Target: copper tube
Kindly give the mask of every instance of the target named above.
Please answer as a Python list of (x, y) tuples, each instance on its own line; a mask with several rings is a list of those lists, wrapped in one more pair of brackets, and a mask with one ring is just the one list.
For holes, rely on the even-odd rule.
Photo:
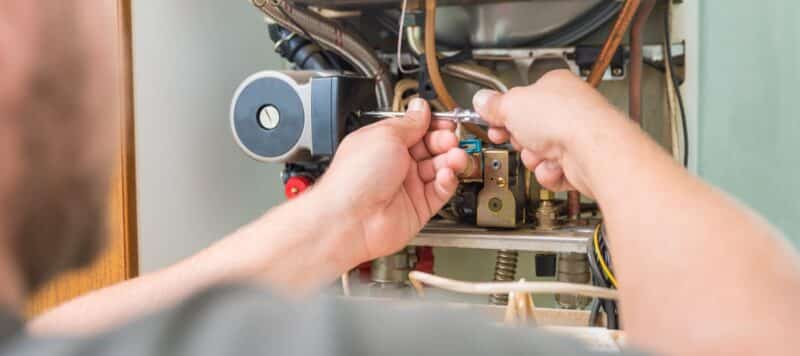
[[(642, 0), (627, 0), (602, 49), (595, 62), (587, 81), (591, 86), (597, 88), (621, 43), (627, 30), (636, 14)], [(579, 192), (575, 191), (568, 192), (567, 212), (570, 219), (577, 219), (580, 214), (580, 203), (581, 197)]]
[(590, 85), (597, 87), (600, 83), (606, 70), (610, 64), (618, 48), (640, 5), (641, 0), (627, 0), (621, 11), (619, 16), (610, 33), (598, 57), (593, 66), (592, 71), (587, 80)]
[(437, 0), (426, 0), (426, 5), (424, 37), (424, 52), (428, 74), (434, 89), (441, 103), (449, 110), (454, 110), (457, 106), (455, 101), (447, 89), (442, 78), (438, 62), (436, 47), (435, 28)]
[[(439, 66), (436, 48), (435, 28), (437, 0), (426, 0), (425, 8), (424, 49), (424, 54), (429, 78), (439, 101), (449, 110), (455, 109), (457, 104), (447, 89), (442, 78)], [(468, 131), (483, 141), (489, 141), (488, 134), (484, 130), (477, 126), (470, 124), (463, 124)]]
[(643, 46), (643, 41), (642, 37), (645, 25), (656, 4), (656, 0), (643, 0), (639, 10), (632, 24), (630, 38), (630, 59), (629, 82), (629, 115), (633, 121), (641, 125), (642, 119), (642, 96), (643, 58), (642, 50)]
[(307, 31), (323, 46), (333, 51), (344, 58), (362, 74), (371, 78), (375, 79), (378, 103), (381, 108), (390, 108), (393, 92), (393, 85), (391, 76), (387, 71), (384, 65), (377, 57), (373, 49), (364, 39), (322, 16), (314, 12), (293, 5), (292, 1), (282, 0), (251, 0), (252, 4), (258, 8), (266, 15), (280, 25), (297, 34), (302, 34)]
[(568, 217), (571, 219), (577, 219), (580, 214), (581, 206), (580, 208), (581, 196), (578, 191), (569, 191), (568, 194), (567, 207)]

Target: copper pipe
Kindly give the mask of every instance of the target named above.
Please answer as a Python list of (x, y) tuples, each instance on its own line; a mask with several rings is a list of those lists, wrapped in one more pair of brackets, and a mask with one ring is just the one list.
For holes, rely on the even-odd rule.
[[(429, 78), (439, 101), (449, 110), (455, 109), (457, 104), (447, 89), (442, 78), (439, 66), (436, 48), (435, 28), (437, 0), (426, 0), (425, 8), (424, 49), (424, 54)], [(464, 127), (471, 133), (483, 141), (489, 141), (488, 134), (481, 128), (472, 124), (464, 124)]]
[(610, 64), (618, 48), (640, 5), (641, 0), (628, 0), (623, 7), (618, 18), (611, 31), (599, 55), (593, 66), (591, 74), (587, 80), (590, 85), (597, 87), (600, 83), (606, 70)]
[[(597, 88), (621, 43), (627, 30), (636, 14), (642, 0), (627, 0), (602, 49), (595, 62), (587, 81), (591, 86)], [(580, 206), (581, 196), (579, 192), (575, 191), (568, 192), (567, 212), (570, 219), (577, 219), (580, 214)]]
[(643, 66), (644, 65), (642, 52), (643, 46), (643, 40), (642, 38), (645, 25), (656, 4), (656, 0), (643, 0), (640, 8), (634, 20), (631, 28), (630, 43), (629, 97), (629, 115), (633, 121), (641, 125), (642, 121), (642, 88)]
[(426, 0), (426, 6), (424, 36), (424, 52), (429, 77), (439, 100), (449, 110), (454, 110), (457, 106), (455, 101), (447, 89), (442, 78), (438, 62), (436, 47), (435, 28), (437, 0)]

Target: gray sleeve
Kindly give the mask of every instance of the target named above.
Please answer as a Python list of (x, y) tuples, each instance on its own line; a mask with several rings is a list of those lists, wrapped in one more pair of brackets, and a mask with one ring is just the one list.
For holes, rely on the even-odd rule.
[(150, 316), (114, 331), (85, 340), (48, 340), (22, 339), (6, 345), (4, 355), (41, 355), (122, 356), (165, 355), (188, 356), (225, 355), (341, 355), (345, 356), (366, 355), (586, 355), (592, 354), (575, 341), (529, 330), (492, 327), (486, 319), (428, 307), (391, 309), (386, 303), (354, 302), (333, 298), (324, 298), (301, 304), (288, 303), (258, 289), (225, 287), (204, 292), (171, 309)]

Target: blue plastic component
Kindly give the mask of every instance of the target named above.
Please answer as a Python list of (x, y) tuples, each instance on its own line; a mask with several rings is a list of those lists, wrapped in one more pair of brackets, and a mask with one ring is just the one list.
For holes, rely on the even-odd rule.
[(468, 154), (479, 153), (482, 151), (482, 142), (478, 139), (466, 139), (459, 142), (459, 147), (465, 150)]

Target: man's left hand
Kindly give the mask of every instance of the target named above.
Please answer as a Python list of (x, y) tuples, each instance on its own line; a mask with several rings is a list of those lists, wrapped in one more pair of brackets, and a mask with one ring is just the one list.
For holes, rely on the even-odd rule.
[(348, 219), (355, 217), (361, 225), (359, 230), (365, 252), (364, 261), (396, 252), (404, 247), (410, 240), (444, 205), (454, 193), (458, 185), (457, 174), (466, 168), (468, 157), (465, 151), (458, 148), (458, 140), (453, 131), (455, 127), (454, 123), (437, 120), (431, 123), (430, 107), (423, 99), (415, 99), (410, 104), (405, 117), (386, 119), (353, 132), (343, 140), (330, 167), (315, 189), (323, 191), (342, 213), (348, 215)]

